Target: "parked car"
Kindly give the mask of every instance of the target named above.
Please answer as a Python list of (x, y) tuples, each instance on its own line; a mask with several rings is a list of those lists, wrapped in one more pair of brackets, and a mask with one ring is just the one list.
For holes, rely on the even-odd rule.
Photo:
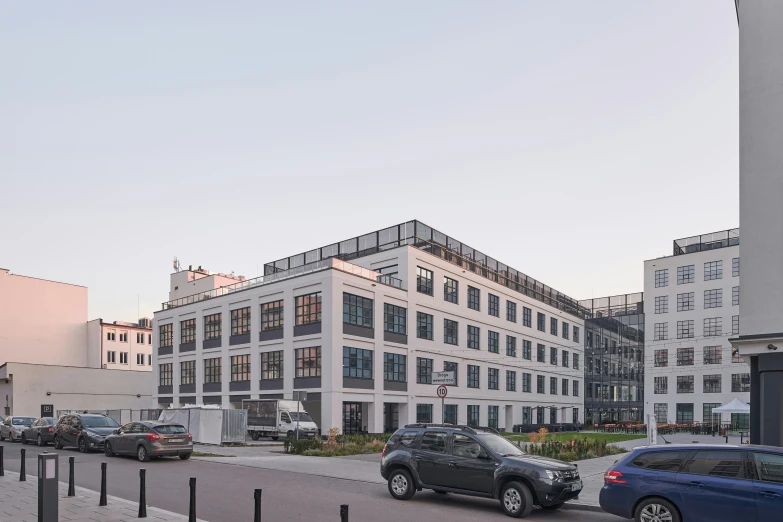
[(37, 420), (35, 417), (11, 416), (7, 416), (0, 426), (0, 441), (7, 439), (12, 442), (21, 440), (21, 436), (24, 429)]
[(61, 417), (55, 426), (53, 438), (54, 448), (59, 449), (68, 446), (76, 446), (82, 454), (95, 450), (103, 450), (105, 437), (112, 434), (120, 425), (108, 416), (97, 414), (66, 414)]
[(668, 445), (636, 448), (608, 470), (604, 478), (605, 483), (599, 494), (599, 503), (605, 511), (626, 518), (633, 518), (637, 522), (713, 522), (721, 520), (735, 520), (763, 522), (778, 520), (783, 509), (783, 448), (745, 445), (740, 446), (720, 445)]
[(34, 422), (22, 432), (21, 437), (22, 444), (35, 443), (39, 446), (43, 446), (53, 441), (54, 429), (57, 422), (57, 419), (49, 417), (43, 417)]
[(117, 455), (135, 455), (139, 461), (146, 462), (152, 457), (177, 456), (183, 460), (189, 459), (193, 451), (192, 437), (183, 426), (176, 424), (168, 424), (151, 421), (129, 423), (116, 430), (106, 438), (104, 446), (105, 456), (110, 457)]
[(388, 441), (382, 453), (381, 474), (387, 481), (390, 494), (396, 499), (409, 500), (419, 489), (431, 489), (438, 493), (454, 493), (498, 499), (507, 516), (520, 518), (528, 515), (536, 504), (547, 510), (558, 509), (567, 501), (577, 497), (583, 486), (576, 466), (562, 461), (527, 454), (506, 439), (489, 430), (464, 426), (429, 424), (413, 424), (397, 430)]

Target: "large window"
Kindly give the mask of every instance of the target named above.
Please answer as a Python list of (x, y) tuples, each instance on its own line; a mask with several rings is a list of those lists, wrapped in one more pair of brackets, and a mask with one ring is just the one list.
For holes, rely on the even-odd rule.
[(386, 303), (384, 306), (384, 327), (385, 331), (403, 335), (407, 335), (407, 312), (406, 308), (393, 305)]
[(572, 383), (573, 389), (573, 393), (571, 394), (575, 397), (578, 397), (580, 388), (578, 380), (574, 380)]
[(581, 342), (580, 341), (580, 337), (579, 333), (580, 333), (579, 327), (575, 326), (573, 328), (573, 341), (577, 343)]
[(196, 323), (195, 319), (190, 319), (180, 322), (181, 332), (181, 336), (180, 343), (183, 344), (191, 343), (195, 342), (196, 334)]
[(668, 296), (655, 296), (655, 314), (659, 314), (668, 313)]
[(555, 377), (550, 377), (550, 394), (553, 395), (557, 395), (558, 392), (557, 387), (557, 378)]
[(703, 322), (704, 337), (722, 336), (722, 320), (721, 316), (716, 318), (705, 318)]
[(690, 347), (685, 348), (677, 348), (677, 366), (690, 366), (694, 364), (694, 348)]
[(173, 346), (173, 324), (159, 325), (159, 347), (166, 347)]
[[(416, 415), (417, 423), (432, 423), (433, 421), (432, 404), (416, 404)], [(433, 445), (434, 438), (445, 434), (437, 433), (428, 433), (424, 436), (428, 439), (422, 441), (422, 445), (426, 444), (428, 450), (436, 450), (431, 446), (438, 446), (436, 441)], [(439, 443), (444, 449), (439, 449), (436, 451), (445, 451), (445, 437)], [(423, 446), (422, 449), (426, 449)]]
[(343, 323), (369, 328), (373, 328), (373, 300), (371, 299), (343, 292)]
[(251, 368), (250, 355), (238, 355), (236, 356), (231, 356), (231, 382), (249, 381), (251, 376)]
[(740, 293), (739, 292), (739, 286), (736, 286), (732, 287), (732, 306), (738, 306), (739, 304)]
[(703, 349), (703, 360), (704, 364), (722, 364), (722, 346), (705, 346)]
[(480, 405), (467, 405), (468, 424), (469, 426), (478, 427), (480, 423)]
[(261, 304), (261, 330), (266, 331), (282, 329), (284, 325), (284, 301), (282, 300), (275, 301)]
[(693, 283), (695, 274), (695, 265), (688, 265), (686, 266), (682, 266), (677, 268), (677, 285), (684, 284)]
[(433, 340), (433, 316), (422, 312), (417, 312), (417, 337), (422, 339)]
[(539, 375), (537, 377), (537, 393), (540, 394), (545, 394), (545, 376)]
[(417, 291), (421, 293), (429, 295), (433, 295), (433, 272), (427, 269), (421, 267), (417, 267)]
[[(468, 337), (467, 338), (467, 347), (473, 349), (480, 349), (480, 330), (477, 326), (468, 325), (467, 330)], [(457, 344), (456, 339), (453, 343), (449, 343), (446, 341), (449, 344)]]
[(467, 369), (468, 373), (468, 385), (467, 383), (468, 388), (480, 388), (480, 367), (476, 365), (468, 365)]
[(526, 360), (531, 360), (532, 356), (532, 342), (529, 340), (524, 340), (523, 338), (522, 343), (522, 358)]
[(317, 323), (321, 323), (321, 311), (322, 299), (321, 292), (314, 293), (296, 296), (295, 300), (296, 324), (298, 326)]
[(578, 353), (574, 353), (572, 359), (573, 357), (573, 369), (578, 370), (579, 370), (580, 366), (580, 354)]
[(654, 323), (654, 340), (668, 340), (668, 323)]
[(406, 365), (406, 356), (401, 354), (384, 353), (384, 380), (395, 382), (407, 382)]
[(561, 378), (561, 395), (566, 396), (570, 395), (569, 394), (569, 383), (568, 379), (563, 378), (562, 380)]
[(556, 336), (558, 335), (558, 322), (557, 318), (551, 317), (550, 320), (550, 334)]
[(348, 347), (343, 347), (343, 376), (347, 377), (365, 379), (373, 379), (373, 354), (372, 350), (363, 349)]
[(703, 375), (703, 393), (721, 393), (722, 383), (721, 374), (711, 374), (709, 375)]
[(523, 373), (522, 376), (522, 392), (530, 393), (532, 390), (532, 374), (527, 373)]
[(550, 364), (556, 366), (558, 363), (558, 349), (555, 347), (550, 347)]
[(530, 407), (522, 407), (522, 424), (525, 425), (532, 424), (532, 408)]
[(458, 322), (448, 319), (444, 319), (444, 344), (458, 345)]
[(732, 259), (732, 277), (736, 277), (740, 275), (740, 261), (738, 257)]
[(448, 277), (444, 277), (444, 300), (451, 303), (458, 304), (458, 292), (459, 284), (457, 280), (452, 279)]
[(510, 370), (506, 370), (506, 391), (516, 391), (516, 378), (517, 374), (516, 371)]
[(231, 335), (234, 336), (249, 333), (250, 329), (250, 315), (251, 311), (249, 307), (239, 309), (231, 310)]
[(564, 321), (563, 320), (561, 330), (561, 334), (564, 339), (569, 339), (570, 327), (569, 323), (568, 323)]
[(222, 358), (219, 357), (215, 358), (204, 359), (204, 383), (218, 383), (222, 382)]
[(546, 318), (544, 313), (538, 312), (537, 313), (537, 328), (539, 331), (546, 332), (545, 321)]
[(654, 403), (654, 413), (657, 423), (664, 424), (668, 423), (668, 403)]
[(686, 404), (678, 403), (676, 406), (676, 424), (692, 424), (694, 419), (694, 407), (692, 403)]
[(523, 326), (530, 327), (532, 327), (532, 312), (531, 308), (523, 307), (523, 317), (522, 315), (523, 322)]
[(563, 350), (561, 356), (562, 366), (568, 369), (569, 365), (569, 352), (565, 350)]
[(511, 301), (507, 301), (507, 320), (513, 322), (517, 321), (517, 304)]
[(722, 261), (717, 261), (708, 262), (704, 263), (704, 280), (706, 281), (718, 279), (722, 279)]
[(488, 352), (495, 353), (499, 353), (499, 333), (492, 331), (488, 331)]
[(432, 384), (433, 359), (427, 358), (423, 358), (419, 357), (416, 362), (417, 364), (417, 383), (422, 384)]
[(159, 386), (172, 386), (173, 372), (173, 363), (165, 363), (163, 364), (159, 364)]
[(668, 349), (656, 349), (654, 352), (654, 367), (668, 367)]
[(722, 289), (712, 289), (704, 291), (704, 309), (722, 307)]
[(536, 408), (536, 419), (537, 424), (544, 424), (545, 422), (545, 408), (541, 406), (537, 407)]
[(455, 380), (455, 384), (452, 386), (458, 386), (459, 378), (459, 367), (458, 363), (450, 361), (444, 361), (443, 366), (443, 371), (452, 372), (454, 373)]
[(516, 337), (508, 335), (506, 337), (506, 355), (510, 357), (517, 357), (516, 348)]
[(677, 393), (680, 394), (694, 393), (694, 375), (687, 375), (685, 376), (677, 376)]
[(261, 353), (261, 380), (283, 379), (283, 367), (284, 361), (283, 350), (267, 352)]
[(732, 392), (750, 392), (750, 373), (743, 373), (741, 374), (732, 374)]
[(488, 368), (488, 389), (493, 390), (499, 390), (499, 369), (495, 368)]
[(222, 324), (221, 313), (213, 314), (204, 317), (204, 328), (205, 340), (218, 339), (221, 337), (222, 329)]
[(488, 408), (488, 427), (497, 430), (498, 428), (498, 418), (499, 406), (494, 405), (490, 405)]
[(695, 301), (694, 296), (694, 292), (688, 292), (684, 293), (677, 294), (677, 312), (690, 311), (694, 310), (694, 305)]
[(180, 367), (181, 373), (180, 384), (185, 385), (191, 384), (195, 384), (196, 360), (191, 360), (189, 361), (184, 361), (180, 362)]
[(544, 344), (537, 344), (537, 362), (539, 362), (544, 363), (546, 358), (545, 353), (546, 355), (546, 348)]
[(488, 314), (499, 318), (499, 296), (491, 294), (488, 294)]
[(694, 320), (687, 320), (685, 321), (677, 321), (677, 339), (688, 338), (694, 338)]
[(661, 376), (659, 377), (654, 377), (654, 394), (668, 394), (668, 376)]
[(321, 346), (313, 347), (299, 348), (295, 349), (296, 377), (321, 377)]
[(480, 289), (468, 286), (468, 308), (475, 310), (480, 310)]
[(655, 286), (656, 288), (660, 287), (664, 287), (668, 286), (668, 269), (655, 270)]
[(739, 315), (736, 315), (732, 316), (732, 334), (735, 335), (739, 334)]
[(443, 422), (446, 424), (458, 424), (458, 413), (456, 404), (445, 404), (443, 414)]

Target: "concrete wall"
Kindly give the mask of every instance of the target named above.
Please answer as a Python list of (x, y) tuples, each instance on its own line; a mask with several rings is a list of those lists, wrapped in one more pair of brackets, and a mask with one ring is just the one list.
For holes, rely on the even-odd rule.
[(202, 272), (187, 270), (182, 271), (171, 274), (170, 283), (169, 300), (172, 300), (236, 283), (242, 281), (238, 278), (223, 274), (206, 274)]

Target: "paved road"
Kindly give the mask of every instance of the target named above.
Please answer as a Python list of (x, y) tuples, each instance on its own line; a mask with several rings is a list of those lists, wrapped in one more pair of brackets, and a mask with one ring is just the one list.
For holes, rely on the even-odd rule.
[[(430, 522), (473, 522), (477, 517), (489, 521), (507, 521), (496, 501), (452, 495), (442, 496), (429, 492), (421, 492), (408, 502), (396, 501), (390, 497), (385, 485), (201, 461), (197, 460), (162, 459), (142, 464), (131, 458), (107, 458), (101, 454), (80, 454), (75, 450), (67, 449), (59, 452), (61, 476), (67, 482), (68, 456), (75, 456), (76, 485), (95, 490), (100, 489), (100, 462), (108, 462), (108, 494), (134, 501), (138, 499), (138, 469), (147, 468), (147, 501), (150, 505), (187, 515), (188, 505), (188, 477), (197, 477), (197, 492), (198, 518), (212, 522), (244, 522), (252, 517), (254, 488), (263, 488), (262, 512), (264, 521), (339, 521), (339, 504), (350, 504), (350, 519), (361, 522), (397, 522), (401, 520), (426, 520)], [(547, 512), (535, 510), (528, 520), (552, 522), (568, 521), (591, 522), (620, 522), (624, 520), (607, 514), (576, 511)], [(21, 445), (3, 442), (6, 469), (19, 471)], [(24, 446), (27, 451), (26, 466), (29, 473), (36, 473), (38, 447)]]

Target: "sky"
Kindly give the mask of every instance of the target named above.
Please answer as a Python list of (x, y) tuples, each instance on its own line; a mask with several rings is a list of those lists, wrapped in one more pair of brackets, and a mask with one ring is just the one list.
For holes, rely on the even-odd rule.
[(673, 239), (738, 227), (738, 30), (733, 2), (709, 0), (600, 1), (566, 0), (338, 2), (179, 1), (159, 2), (0, 2), (0, 266), (14, 273), (88, 286), (90, 318), (125, 321), (152, 315), (168, 297), (172, 260), (255, 278), (265, 263), (416, 218), (578, 300), (643, 290), (643, 260), (671, 254)]

